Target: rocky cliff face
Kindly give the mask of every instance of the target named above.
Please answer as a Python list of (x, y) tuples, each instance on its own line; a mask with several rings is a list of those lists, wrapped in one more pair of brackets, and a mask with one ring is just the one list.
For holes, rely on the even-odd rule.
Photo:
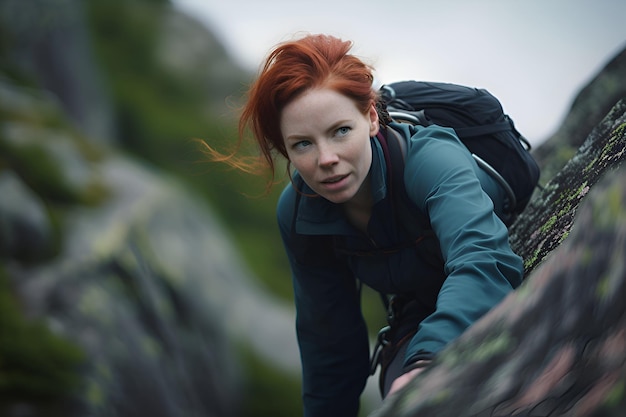
[[(3, 105), (14, 111), (20, 101), (31, 101), (21, 121), (4, 122), (0, 133), (3, 167), (0, 175), (3, 265), (0, 269), (2, 279), (7, 279), (27, 317), (43, 319), (56, 335), (79, 347), (85, 355), (85, 361), (74, 365), (81, 381), (71, 397), (68, 415), (180, 415), (232, 416), (238, 385), (237, 366), (226, 327), (234, 323), (223, 318), (222, 302), (235, 296), (233, 287), (250, 278), (241, 268), (226, 235), (206, 207), (165, 176), (108, 149), (91, 148), (68, 126), (30, 123), (28, 119), (41, 117), (40, 106), (53, 108), (56, 103), (32, 98), (30, 92), (5, 82), (0, 83)], [(17, 402), (5, 401), (2, 415), (17, 415), (25, 406), (32, 415), (49, 415), (48, 404), (27, 401), (38, 392), (31, 387), (25, 387), (12, 397)], [(38, 369), (21, 369), (12, 374), (5, 383), (9, 387)], [(19, 351), (4, 351), (0, 348), (2, 362), (14, 360)], [(23, 158), (35, 158), (33, 167), (23, 166)], [(57, 190), (53, 195), (51, 181), (56, 181)], [(44, 357), (49, 353), (43, 348), (38, 354)]]
[(626, 74), (626, 48), (608, 62), (602, 70), (589, 84), (584, 87), (576, 97), (559, 130), (534, 150), (533, 154), (542, 168), (542, 183), (547, 182), (570, 160), (592, 131), (602, 120), (619, 100), (626, 97), (626, 85), (624, 81)]
[[(294, 339), (264, 331), (255, 320), (282, 328), (291, 327), (292, 310), (284, 309), (255, 284), (253, 276), (241, 266), (241, 259), (207, 204), (165, 173), (129, 157), (119, 145), (113, 102), (102, 87), (103, 78), (90, 48), (83, 2), (4, 1), (0, 3), (0, 54), (0, 308), (0, 416), (154, 415), (159, 416), (229, 416), (238, 414), (245, 391), (235, 339), (270, 358), (286, 360), (294, 367), (298, 364)], [(207, 82), (194, 88), (206, 89), (205, 112), (223, 105), (225, 92), (241, 73), (223, 59), (225, 52), (197, 22), (166, 7), (145, 3), (145, 10), (163, 14), (158, 60), (183, 76)], [(286, 353), (270, 348), (267, 338), (286, 347)], [(226, 82), (208, 84), (208, 77), (219, 77)], [(194, 53), (172, 58), (173, 50)]]
[(10, 75), (20, 80), (33, 83), (43, 90), (53, 92), (55, 99), (59, 101), (72, 122), (93, 140), (112, 140), (114, 131), (111, 102), (103, 87), (101, 75), (93, 55), (89, 42), (90, 38), (84, 16), (85, 10), (82, 2), (33, 0), (28, 2), (5, 0), (0, 3), (0, 32), (4, 40), (0, 46), (3, 58), (2, 64), (4, 76)]

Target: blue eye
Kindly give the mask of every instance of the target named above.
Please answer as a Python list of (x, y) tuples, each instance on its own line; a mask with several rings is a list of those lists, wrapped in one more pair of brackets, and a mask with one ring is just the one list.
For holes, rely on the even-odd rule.
[(344, 136), (348, 134), (352, 128), (345, 126), (342, 127), (338, 128), (336, 132), (338, 136)]
[(301, 150), (311, 145), (311, 143), (310, 141), (302, 140), (303, 141), (299, 141), (293, 144), (292, 147), (297, 150)]

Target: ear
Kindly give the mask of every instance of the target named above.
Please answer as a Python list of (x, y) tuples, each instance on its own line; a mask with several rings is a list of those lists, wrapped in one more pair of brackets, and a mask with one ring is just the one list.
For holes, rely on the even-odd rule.
[(375, 105), (372, 105), (369, 110), (368, 114), (370, 121), (370, 137), (374, 136), (379, 132), (380, 126), (378, 113), (376, 110)]

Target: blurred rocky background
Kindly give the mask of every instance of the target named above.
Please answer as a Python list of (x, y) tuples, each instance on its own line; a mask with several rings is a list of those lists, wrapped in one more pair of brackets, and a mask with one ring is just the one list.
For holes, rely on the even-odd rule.
[[(173, 8), (168, 0), (0, 0), (0, 416), (274, 416), (300, 416), (298, 354), (294, 335), (290, 277), (273, 217), (280, 184), (264, 195), (266, 179), (264, 172), (252, 178), (205, 162), (194, 137), (226, 150), (236, 137), (236, 110), (251, 74), (238, 67), (208, 28)], [(562, 129), (536, 149), (546, 180), (559, 170), (626, 89), (626, 57), (623, 51), (582, 91)], [(378, 300), (366, 293), (364, 304), (374, 332), (381, 309)]]
[[(200, 137), (218, 146), (235, 138), (234, 101), (251, 75), (232, 64), (227, 52), (201, 24), (173, 9), (167, 1), (131, 1), (1, 0), (0, 5), (0, 331), (0, 416), (176, 416), (291, 415), (300, 407), (296, 352), (289, 284), (273, 219), (274, 195), (264, 196), (265, 179), (238, 176), (219, 167), (207, 166), (193, 137)], [(258, 277), (276, 280), (276, 284), (263, 284)]]

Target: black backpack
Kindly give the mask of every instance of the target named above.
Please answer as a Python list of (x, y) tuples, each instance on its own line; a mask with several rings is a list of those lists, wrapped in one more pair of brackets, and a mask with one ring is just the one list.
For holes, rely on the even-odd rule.
[(497, 180), (507, 193), (508, 197), (505, 208), (507, 218), (505, 222), (508, 226), (527, 205), (538, 182), (540, 171), (536, 162), (530, 153), (530, 143), (517, 131), (511, 118), (504, 113), (500, 101), (486, 90), (446, 83), (407, 81), (403, 81), (382, 86), (380, 93), (393, 120), (427, 126), (433, 124), (453, 128), (459, 138), (471, 152), (479, 166), (485, 170)]

